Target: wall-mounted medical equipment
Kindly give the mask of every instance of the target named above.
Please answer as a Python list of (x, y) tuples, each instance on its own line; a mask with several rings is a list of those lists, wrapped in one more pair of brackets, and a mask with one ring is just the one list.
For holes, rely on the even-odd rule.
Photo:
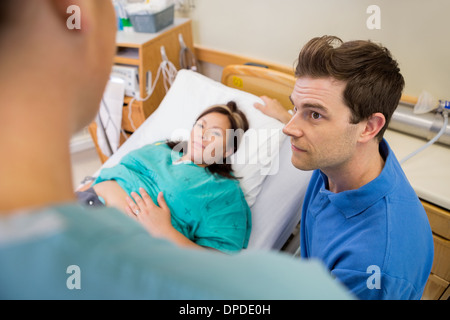
[(196, 71), (198, 71), (197, 61), (195, 56), (193, 52), (187, 47), (184, 41), (183, 36), (182, 34), (179, 34), (178, 37), (180, 45), (180, 56), (179, 60), (180, 68), (182, 69), (186, 69)]
[[(137, 66), (121, 65), (114, 65), (112, 68), (111, 75), (112, 77), (119, 78), (123, 80), (125, 85), (125, 95), (133, 97), (140, 97), (140, 83), (138, 67)], [(151, 77), (150, 72), (147, 72), (147, 91), (149, 91), (149, 78)]]
[(392, 117), (389, 128), (398, 131), (429, 140), (425, 145), (404, 158), (400, 162), (402, 163), (414, 156), (425, 149), (429, 146), (435, 143), (439, 143), (445, 145), (450, 146), (450, 126), (448, 123), (448, 114), (450, 111), (450, 101), (444, 100), (436, 100), (428, 92), (423, 92), (415, 105), (401, 102)]
[(145, 101), (149, 99), (153, 93), (155, 89), (157, 83), (162, 73), (163, 78), (163, 82), (166, 92), (167, 92), (175, 79), (177, 74), (177, 70), (175, 66), (168, 58), (164, 46), (161, 46), (160, 51), (162, 60), (160, 64), (155, 78), (152, 83), (151, 72), (147, 72), (148, 77), (147, 84), (147, 96), (144, 98), (140, 98), (140, 96), (134, 96), (129, 103), (129, 109), (128, 118), (133, 129), (136, 130), (132, 117), (132, 105), (134, 101)]

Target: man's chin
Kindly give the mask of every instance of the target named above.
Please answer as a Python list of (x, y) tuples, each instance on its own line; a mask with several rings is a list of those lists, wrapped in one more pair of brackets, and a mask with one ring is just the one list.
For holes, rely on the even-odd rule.
[(303, 171), (307, 171), (316, 170), (317, 168), (317, 167), (311, 164), (306, 163), (301, 161), (299, 161), (293, 157), (292, 156), (291, 162), (295, 168), (296, 168)]

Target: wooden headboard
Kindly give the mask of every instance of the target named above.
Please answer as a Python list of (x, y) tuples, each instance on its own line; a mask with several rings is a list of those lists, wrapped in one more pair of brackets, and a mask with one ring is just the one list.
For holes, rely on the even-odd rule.
[(294, 76), (279, 71), (273, 70), (267, 68), (247, 65), (228, 65), (223, 70), (221, 82), (230, 87), (239, 89), (253, 94), (259, 96), (265, 95), (271, 98), (276, 99), (288, 110), (293, 108), (289, 98), (292, 92), (296, 80)]
[[(271, 98), (276, 99), (281, 102), (284, 107), (288, 110), (292, 109), (293, 107), (289, 99), (289, 97), (295, 84), (296, 79), (294, 75), (271, 69), (249, 65), (236, 65), (238, 64), (224, 67), (222, 75), (222, 83), (230, 87), (236, 88), (260, 96), (265, 95)], [(418, 97), (402, 94), (401, 102), (413, 105), (417, 103)]]

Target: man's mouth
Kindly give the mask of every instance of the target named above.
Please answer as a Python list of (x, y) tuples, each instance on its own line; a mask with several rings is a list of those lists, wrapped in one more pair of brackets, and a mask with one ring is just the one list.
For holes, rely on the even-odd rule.
[(300, 148), (291, 143), (291, 149), (295, 152), (306, 152), (306, 150)]

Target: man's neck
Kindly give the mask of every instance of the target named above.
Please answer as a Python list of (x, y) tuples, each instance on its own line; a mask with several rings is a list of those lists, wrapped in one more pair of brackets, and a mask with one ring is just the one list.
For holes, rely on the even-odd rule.
[(365, 146), (356, 152), (354, 157), (338, 168), (327, 168), (322, 170), (328, 178), (328, 189), (332, 192), (337, 193), (350, 190), (356, 190), (370, 182), (379, 176), (384, 167), (384, 160), (379, 151), (378, 144), (374, 144), (367, 146)]

